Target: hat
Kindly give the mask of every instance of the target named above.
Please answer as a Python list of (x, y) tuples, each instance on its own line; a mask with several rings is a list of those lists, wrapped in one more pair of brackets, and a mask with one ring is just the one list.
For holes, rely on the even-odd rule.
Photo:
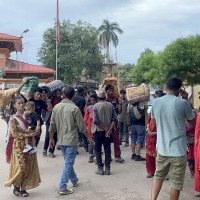
[(105, 98), (106, 94), (105, 95), (105, 90), (103, 88), (99, 88), (99, 90), (97, 92), (97, 96), (100, 98)]

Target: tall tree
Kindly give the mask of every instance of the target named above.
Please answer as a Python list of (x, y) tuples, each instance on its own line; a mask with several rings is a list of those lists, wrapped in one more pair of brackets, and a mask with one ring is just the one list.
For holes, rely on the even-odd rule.
[(134, 64), (127, 63), (123, 65), (119, 65), (118, 69), (119, 77), (119, 84), (120, 88), (122, 88), (132, 83), (131, 81), (132, 81), (130, 77), (128, 77), (128, 75), (131, 70), (134, 66)]
[(98, 31), (100, 32), (99, 39), (102, 45), (106, 50), (106, 63), (109, 63), (110, 61), (110, 53), (109, 51), (110, 43), (112, 43), (116, 49), (117, 46), (119, 41), (117, 34), (117, 33), (122, 34), (123, 32), (121, 28), (119, 26), (117, 22), (110, 22), (109, 20), (105, 19), (104, 19), (102, 24), (99, 28)]
[(148, 84), (162, 86), (166, 83), (169, 78), (175, 76), (180, 78), (184, 81), (189, 85), (200, 84), (200, 35), (196, 35), (185, 38), (179, 38), (175, 41), (166, 46), (164, 50), (159, 52), (156, 54), (149, 50), (141, 53), (140, 57), (137, 62), (136, 66), (132, 68), (131, 73), (130, 71), (129, 76), (135, 84), (139, 84), (143, 82)]
[[(92, 79), (96, 80), (98, 74), (102, 71), (103, 61), (103, 57), (101, 54), (101, 48), (98, 37), (99, 33), (96, 28), (85, 22), (79, 21), (73, 25), (70, 21), (63, 21), (60, 25), (60, 31), (61, 41), (58, 47), (58, 79), (62, 80), (66, 83), (75, 83), (81, 80), (82, 75), (88, 79)], [(55, 63), (56, 47), (55, 38), (55, 26), (46, 30), (43, 35), (43, 39), (44, 41), (38, 53), (38, 61), (42, 62), (43, 66), (55, 69), (56, 64)]]

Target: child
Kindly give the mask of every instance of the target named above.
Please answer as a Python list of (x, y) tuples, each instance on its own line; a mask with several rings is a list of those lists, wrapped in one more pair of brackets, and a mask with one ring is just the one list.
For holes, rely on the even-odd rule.
[[(28, 102), (27, 102), (25, 106), (25, 110), (27, 115), (27, 123), (29, 127), (28, 130), (35, 130), (37, 125), (38, 128), (40, 125), (40, 119), (35, 111), (35, 106), (34, 102), (30, 101)], [(28, 153), (32, 154), (37, 152), (36, 143), (36, 139), (33, 135), (33, 137), (26, 137), (25, 139), (25, 143), (26, 147), (25, 145), (23, 152), (24, 153), (30, 152)], [(30, 146), (29, 142), (31, 138), (31, 144)]]
[[(93, 135), (91, 131), (91, 127), (93, 122), (93, 106), (96, 102), (97, 104), (98, 99), (97, 101), (97, 95), (95, 94), (91, 94), (89, 98), (90, 98), (90, 101), (91, 105), (87, 107), (86, 112), (85, 110), (84, 120), (88, 129), (88, 132), (93, 139)], [(89, 158), (88, 162), (91, 163), (94, 161), (93, 158), (94, 157), (93, 152), (93, 146), (89, 145)]]

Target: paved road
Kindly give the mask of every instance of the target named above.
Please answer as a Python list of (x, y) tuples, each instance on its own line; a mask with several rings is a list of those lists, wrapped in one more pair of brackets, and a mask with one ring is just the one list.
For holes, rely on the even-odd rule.
[[(42, 181), (41, 185), (37, 188), (29, 191), (30, 195), (28, 199), (41, 200), (67, 199), (74, 200), (102, 200), (106, 199), (111, 200), (149, 200), (151, 191), (152, 179), (147, 179), (146, 176), (145, 162), (136, 162), (131, 160), (131, 147), (121, 147), (122, 152), (122, 156), (125, 160), (124, 164), (112, 162), (111, 167), (111, 176), (101, 176), (94, 174), (97, 165), (88, 163), (88, 155), (83, 148), (79, 149), (80, 154), (77, 156), (75, 164), (75, 171), (79, 177), (80, 183), (77, 188), (74, 188), (74, 193), (69, 196), (59, 196), (57, 193), (57, 187), (63, 164), (63, 158), (60, 151), (56, 150), (55, 154), (57, 157), (53, 159), (49, 157), (44, 158), (42, 155), (42, 148), (44, 141), (44, 133), (43, 134), (39, 145), (38, 154), (38, 158), (40, 173)], [(4, 183), (8, 177), (9, 166), (5, 161), (5, 141), (6, 123), (0, 119), (0, 158), (0, 199), (2, 200), (19, 199), (12, 194), (12, 188), (5, 188)], [(188, 200), (199, 199), (194, 197), (193, 186), (193, 179), (190, 177), (188, 168), (187, 168), (185, 180), (185, 186), (180, 198), (182, 200)], [(158, 200), (169, 200), (170, 181), (165, 181)], [(142, 152), (142, 156), (145, 156), (145, 151), (143, 148)], [(69, 188), (71, 188), (71, 183), (69, 183)]]

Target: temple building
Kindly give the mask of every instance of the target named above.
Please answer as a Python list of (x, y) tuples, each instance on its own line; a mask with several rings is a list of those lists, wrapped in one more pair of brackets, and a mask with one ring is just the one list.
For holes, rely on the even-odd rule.
[(18, 37), (2, 33), (0, 33), (0, 90), (4, 89), (5, 88), (17, 87), (22, 81), (23, 77), (31, 76), (35, 76), (39, 78), (40, 84), (44, 84), (50, 82), (55, 79), (51, 78), (55, 75), (56, 71), (52, 69), (47, 68), (22, 62), (15, 60), (9, 59), (10, 57), (10, 53), (13, 52), (22, 52), (23, 48), (22, 43), (22, 37)]

